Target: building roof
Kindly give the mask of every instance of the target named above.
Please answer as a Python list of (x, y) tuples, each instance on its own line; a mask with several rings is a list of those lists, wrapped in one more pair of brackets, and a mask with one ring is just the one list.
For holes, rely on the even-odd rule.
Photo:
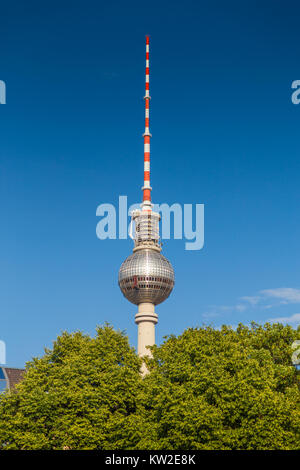
[(11, 389), (23, 379), (25, 372), (25, 370), (26, 369), (1, 367), (2, 370), (5, 378), (6, 378), (7, 382), (7, 388)]

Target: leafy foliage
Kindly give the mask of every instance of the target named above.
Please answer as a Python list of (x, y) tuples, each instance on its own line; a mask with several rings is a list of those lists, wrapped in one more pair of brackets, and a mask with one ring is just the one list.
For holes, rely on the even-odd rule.
[[(27, 365), (26, 379), (18, 385), (16, 392), (6, 394), (0, 405), (0, 446), (9, 449), (67, 449), (122, 448), (135, 444), (138, 433), (137, 429), (138, 423), (135, 418), (137, 396), (141, 382), (139, 374), (140, 361), (136, 356), (134, 350), (129, 347), (127, 338), (121, 333), (116, 332), (109, 326), (97, 329), (97, 335), (94, 339), (79, 332), (73, 334), (63, 333), (55, 342), (52, 350), (47, 350), (42, 359), (35, 359)], [(128, 430), (125, 435), (123, 429)]]
[(300, 449), (300, 386), (299, 375), (291, 363), (292, 342), (300, 337), (300, 331), (280, 324), (260, 326), (253, 323), (251, 329), (240, 324), (236, 331), (224, 325), (220, 331), (209, 327), (186, 330), (179, 338), (170, 335), (160, 347), (152, 347), (153, 359), (148, 360), (149, 375), (142, 379), (139, 373), (141, 362), (129, 344), (126, 336), (107, 325), (97, 329), (96, 337), (92, 338), (79, 332), (73, 334), (63, 333), (41, 359), (34, 358), (27, 366), (26, 377), (16, 390), (4, 394), (0, 399), (0, 449), (186, 449)]
[(291, 364), (291, 344), (300, 334), (288, 326), (267, 324), (263, 327), (253, 324), (251, 329), (240, 324), (236, 331), (224, 325), (220, 331), (212, 328), (190, 329), (183, 333), (179, 338), (171, 337), (160, 347), (153, 347), (154, 359), (148, 363), (152, 373), (145, 379), (148, 383), (145, 389), (145, 403), (151, 403), (148, 420), (152, 428), (152, 437), (145, 436), (142, 446), (150, 449), (158, 445), (161, 449), (300, 449), (300, 404), (299, 377), (296, 370)]

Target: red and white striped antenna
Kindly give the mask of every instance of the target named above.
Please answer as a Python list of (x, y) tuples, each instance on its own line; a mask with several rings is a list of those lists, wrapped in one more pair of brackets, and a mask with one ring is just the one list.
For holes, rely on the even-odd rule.
[(146, 36), (146, 60), (145, 83), (145, 94), (144, 98), (145, 102), (145, 131), (143, 135), (144, 141), (144, 185), (142, 189), (143, 191), (143, 202), (142, 207), (147, 210), (151, 210), (152, 206), (151, 201), (151, 196), (150, 175), (150, 138), (152, 137), (149, 130), (149, 106), (151, 98), (149, 94), (149, 36)]

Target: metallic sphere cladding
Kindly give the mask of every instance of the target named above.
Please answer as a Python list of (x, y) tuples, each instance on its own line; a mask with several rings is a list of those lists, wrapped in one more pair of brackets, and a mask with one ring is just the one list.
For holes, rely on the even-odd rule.
[(141, 303), (148, 302), (157, 305), (161, 303), (168, 298), (174, 286), (175, 281), (173, 268), (170, 262), (159, 252), (149, 249), (142, 249), (135, 252), (126, 259), (121, 266), (119, 272), (119, 286), (124, 296), (131, 302), (137, 305)]

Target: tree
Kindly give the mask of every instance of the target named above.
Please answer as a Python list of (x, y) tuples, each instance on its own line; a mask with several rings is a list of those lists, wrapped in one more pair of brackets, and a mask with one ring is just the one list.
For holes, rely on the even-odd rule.
[(292, 344), (295, 339), (300, 339), (300, 331), (280, 324), (260, 326), (253, 324), (251, 328), (240, 325), (237, 330), (224, 326), (219, 330), (207, 327), (186, 330), (181, 336), (168, 336), (160, 347), (153, 346), (153, 359), (148, 360), (149, 374), (143, 380), (139, 372), (141, 362), (129, 344), (126, 336), (107, 325), (98, 329), (95, 339), (79, 333), (63, 333), (42, 358), (32, 360), (28, 365), (25, 379), (14, 391), (5, 393), (0, 399), (0, 449), (176, 449), (300, 449), (300, 390), (299, 375), (291, 363)]
[(53, 349), (47, 350), (42, 358), (35, 358), (28, 364), (25, 379), (17, 386), (16, 390), (5, 394), (0, 403), (0, 449), (94, 449), (121, 448), (134, 446), (139, 435), (138, 420), (134, 420), (138, 390), (142, 383), (139, 372), (140, 362), (124, 334), (113, 330), (109, 325), (103, 328), (98, 328), (96, 337), (92, 338), (79, 332), (72, 334), (64, 333), (54, 342)]
[(171, 337), (160, 347), (153, 347), (154, 358), (149, 363), (151, 374), (145, 379), (144, 402), (150, 404), (146, 410), (148, 414), (149, 431), (139, 445), (144, 448), (181, 449), (300, 449), (300, 406), (299, 375), (291, 363), (292, 344), (295, 339), (300, 338), (300, 329), (296, 332), (292, 327), (279, 324), (260, 326), (253, 323), (251, 328), (239, 325), (236, 331), (224, 325), (219, 331), (209, 327), (187, 330), (179, 338)]

